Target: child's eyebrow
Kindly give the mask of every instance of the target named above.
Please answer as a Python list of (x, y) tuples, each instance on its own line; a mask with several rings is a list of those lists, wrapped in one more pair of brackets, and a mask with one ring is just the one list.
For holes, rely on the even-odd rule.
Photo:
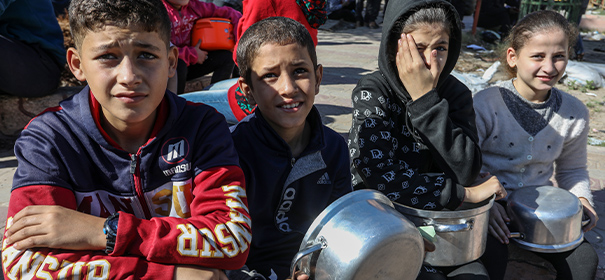
[[(119, 43), (117, 42), (111, 42), (106, 44), (102, 44), (92, 49), (96, 52), (101, 52), (112, 48), (119, 47)], [(135, 47), (140, 48), (149, 49), (155, 51), (160, 51), (160, 48), (152, 44), (147, 43), (140, 41), (135, 41), (134, 44)]]
[(296, 61), (294, 61), (290, 64), (293, 65), (298, 66), (301, 65), (308, 64), (308, 61), (303, 59), (300, 60)]
[(162, 50), (158, 47), (152, 44), (147, 43), (139, 41), (135, 41), (134, 45), (137, 47), (141, 48), (150, 49), (155, 51), (159, 51)]

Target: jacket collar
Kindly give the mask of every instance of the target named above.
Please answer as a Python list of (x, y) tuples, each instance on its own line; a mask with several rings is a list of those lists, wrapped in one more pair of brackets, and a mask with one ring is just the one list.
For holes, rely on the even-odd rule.
[[(250, 122), (254, 127), (247, 133), (253, 133), (257, 135), (256, 138), (263, 142), (264, 145), (274, 148), (280, 152), (287, 153), (289, 157), (291, 154), (290, 147), (269, 124), (263, 116), (261, 111), (257, 108), (253, 113), (242, 120), (241, 123)], [(299, 157), (302, 157), (311, 153), (325, 149), (325, 143), (323, 126), (319, 112), (314, 105), (306, 119), (306, 121), (310, 124), (311, 130), (311, 138), (308, 145)], [(233, 127), (232, 131), (236, 129), (239, 124)]]
[[(101, 107), (88, 86), (87, 86), (77, 94), (61, 102), (60, 105), (73, 120), (91, 137), (102, 146), (108, 148), (123, 150), (103, 129), (100, 124), (101, 112), (100, 114)], [(145, 146), (156, 138), (166, 134), (172, 126), (180, 113), (186, 104), (185, 100), (168, 91), (167, 91), (163, 99), (158, 108), (158, 112), (152, 133)]]

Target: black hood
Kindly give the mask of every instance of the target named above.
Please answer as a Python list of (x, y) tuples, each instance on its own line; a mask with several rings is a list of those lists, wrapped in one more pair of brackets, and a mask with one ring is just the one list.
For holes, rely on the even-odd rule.
[(395, 23), (401, 16), (408, 17), (411, 12), (427, 5), (439, 5), (449, 10), (448, 14), (453, 17), (455, 23), (450, 33), (448, 57), (444, 68), (439, 78), (437, 89), (441, 86), (446, 79), (448, 79), (458, 59), (461, 47), (461, 35), (460, 20), (454, 7), (448, 2), (444, 0), (389, 0), (384, 19), (382, 29), (383, 30), (378, 59), (378, 65), (380, 70), (395, 93), (401, 99), (409, 101), (410, 97), (400, 81), (394, 57), (397, 52), (397, 44), (400, 34), (391, 33)]

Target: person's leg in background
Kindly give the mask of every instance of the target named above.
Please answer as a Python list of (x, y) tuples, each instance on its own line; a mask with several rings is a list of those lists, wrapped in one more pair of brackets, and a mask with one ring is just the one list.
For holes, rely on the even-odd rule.
[(39, 97), (51, 94), (59, 85), (62, 69), (47, 52), (36, 46), (29, 45), (17, 40), (0, 35), (0, 93), (23, 97)]
[(360, 27), (364, 26), (364, 15), (363, 17), (364, 1), (366, 0), (356, 0), (355, 14), (356, 18), (356, 27)]
[(186, 81), (192, 80), (210, 73), (213, 73), (211, 80), (211, 84), (217, 83), (217, 82), (231, 78), (234, 70), (235, 64), (232, 57), (232, 53), (227, 50), (218, 50), (216, 51), (209, 51), (206, 60), (201, 64), (196, 64), (187, 66), (185, 62), (179, 59), (177, 67), (177, 77), (178, 83), (177, 90), (177, 94), (180, 94), (184, 92)]
[[(584, 55), (583, 40), (580, 34), (579, 35), (576, 44), (574, 48), (575, 52), (575, 57), (578, 61), (582, 61)], [(580, 7), (580, 11), (579, 16), (576, 22), (576, 23), (579, 27), (580, 24), (582, 19), (582, 15), (584, 15), (586, 11), (589, 1), (590, 0), (582, 0), (582, 3)]]
[(488, 273), (491, 280), (503, 280), (506, 271), (508, 260), (508, 245), (500, 242), (499, 240), (488, 233), (486, 241), (486, 248), (484, 253), (480, 259)]
[(579, 33), (578, 38), (574, 47), (575, 55), (575, 59), (582, 62), (584, 54), (583, 40), (581, 35)]
[(208, 51), (208, 56), (206, 60), (201, 64), (189, 65), (187, 73), (187, 80), (194, 79), (210, 73), (213, 73), (211, 80), (211, 84), (213, 84), (223, 80), (231, 78), (231, 77), (235, 64), (233, 60), (232, 52), (225, 50), (217, 50), (215, 51)]
[(595, 277), (598, 265), (598, 256), (593, 246), (588, 241), (584, 240), (578, 247), (570, 251), (558, 253), (535, 253), (551, 263), (557, 272), (556, 280), (567, 280), (571, 279), (578, 280), (590, 280), (595, 279)]
[(376, 22), (375, 22), (378, 16), (378, 14), (380, 10), (380, 6), (381, 0), (367, 0), (366, 5), (366, 11), (364, 19), (365, 21), (365, 25), (371, 28), (375, 29), (379, 28), (379, 27)]

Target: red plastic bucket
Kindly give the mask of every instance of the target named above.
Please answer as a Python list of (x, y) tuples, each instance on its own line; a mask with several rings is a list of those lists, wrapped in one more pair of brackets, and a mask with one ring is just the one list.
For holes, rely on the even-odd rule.
[(235, 39), (232, 32), (233, 30), (233, 26), (229, 19), (219, 18), (204, 18), (196, 21), (192, 31), (191, 45), (194, 47), (201, 38), (201, 42), (200, 49), (208, 51), (209, 50), (232, 50), (235, 44)]

